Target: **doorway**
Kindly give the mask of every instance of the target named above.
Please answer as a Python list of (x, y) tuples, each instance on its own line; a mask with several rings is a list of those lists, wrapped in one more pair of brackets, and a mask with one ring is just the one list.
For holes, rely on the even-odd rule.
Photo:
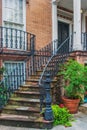
[[(58, 22), (58, 48), (61, 44), (62, 43), (69, 37), (69, 24), (59, 21)], [(69, 40), (68, 43), (64, 43), (66, 44), (65, 47), (68, 52), (69, 50)]]

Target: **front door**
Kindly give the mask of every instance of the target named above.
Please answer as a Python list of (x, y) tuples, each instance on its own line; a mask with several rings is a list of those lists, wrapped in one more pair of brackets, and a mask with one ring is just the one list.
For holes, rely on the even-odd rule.
[[(62, 22), (58, 21), (58, 46), (60, 46), (60, 44), (64, 42), (69, 36), (69, 24)], [(68, 43), (64, 43), (66, 44), (65, 47), (68, 52), (69, 50), (69, 40)]]

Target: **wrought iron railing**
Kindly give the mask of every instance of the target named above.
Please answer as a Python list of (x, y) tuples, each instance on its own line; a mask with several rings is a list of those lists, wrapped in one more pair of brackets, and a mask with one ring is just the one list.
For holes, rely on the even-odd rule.
[(82, 33), (81, 40), (82, 45), (82, 49), (83, 51), (87, 51), (87, 33)]
[(35, 39), (35, 35), (24, 31), (23, 30), (19, 30), (17, 29), (4, 27), (0, 26), (0, 50), (1, 48), (4, 49), (11, 49), (16, 50), (14, 49), (18, 50), (27, 51), (32, 51), (32, 49), (34, 45), (33, 44)]
[[(72, 51), (73, 48), (71, 47), (73, 47), (72, 36), (71, 36), (67, 38), (64, 42), (60, 44), (54, 53), (48, 61), (46, 65), (45, 66), (39, 81), (40, 91), (40, 97), (41, 95), (40, 100), (40, 108), (42, 112), (42, 108), (45, 107), (45, 108), (49, 110), (46, 111), (46, 114), (47, 115), (47, 113), (49, 113), (50, 110), (51, 112), (50, 105), (51, 101), (49, 92), (50, 88), (48, 84), (49, 82), (50, 84), (50, 80), (49, 78), (50, 76), (51, 80), (55, 77), (58, 72), (60, 64), (63, 64), (66, 59), (71, 51)], [(48, 116), (49, 117), (45, 116), (49, 119), (50, 121), (50, 118), (51, 114), (48, 114), (49, 116)], [(58, 40), (56, 40), (56, 45), (58, 45)], [(44, 100), (46, 104), (45, 105), (44, 107), (44, 102)]]
[(30, 77), (31, 75), (36, 73), (38, 70), (42, 69), (42, 65), (43, 67), (47, 62), (53, 53), (53, 49), (52, 42), (50, 43), (43, 48), (42, 48), (39, 50), (34, 52), (32, 56), (31, 54), (30, 58), (29, 56), (28, 59), (26, 59), (27, 64), (26, 69), (27, 70), (26, 73), (26, 77)]
[(20, 86), (21, 85), (24, 83), (25, 79), (25, 70), (24, 69), (20, 67), (21, 68), (15, 67), (16, 68), (12, 69), (11, 68), (6, 70), (3, 75), (3, 77), (1, 81), (0, 82), (0, 108), (3, 108), (4, 106), (7, 102), (11, 95), (14, 91), (18, 90), (18, 89)]
[[(51, 55), (53, 49), (52, 48), (52, 43), (51, 43), (47, 45), (43, 48), (38, 51), (35, 51), (35, 46), (32, 46), (36, 43), (32, 44), (31, 56), (30, 54), (30, 56), (26, 56), (28, 57), (24, 60), (26, 65), (25, 69), (24, 67), (17, 67), (17, 64), (15, 68), (14, 66), (12, 70), (12, 67), (9, 66), (5, 72), (4, 72), (2, 81), (1, 82), (2, 84), (1, 85), (3, 89), (4, 90), (5, 88), (5, 91), (0, 91), (2, 92), (0, 94), (2, 98), (1, 98), (0, 102), (0, 106), (1, 108), (6, 104), (12, 93), (16, 90), (18, 90), (18, 89), (25, 81), (27, 79), (33, 74), (35, 74), (35, 73), (42, 65), (47, 63), (48, 60)], [(33, 40), (32, 42), (34, 42)]]

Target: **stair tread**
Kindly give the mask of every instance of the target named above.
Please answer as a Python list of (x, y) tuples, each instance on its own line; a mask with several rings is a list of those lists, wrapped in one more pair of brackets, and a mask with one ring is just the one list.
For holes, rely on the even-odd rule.
[(34, 99), (30, 98), (32, 99), (18, 97), (19, 98), (11, 98), (9, 99), (14, 101), (18, 101), (31, 102), (38, 102), (39, 104), (40, 100), (41, 99)]
[(37, 84), (35, 85), (28, 84), (30, 85), (24, 84), (26, 85), (21, 85), (20, 89), (22, 87), (33, 87), (38, 88), (39, 86)]
[(37, 79), (33, 78), (29, 78), (31, 79), (27, 79), (26, 81), (34, 81), (32, 82), (36, 81), (39, 81), (39, 79), (35, 78)]
[(4, 107), (5, 110), (9, 109), (10, 110), (16, 110), (27, 111), (40, 112), (40, 110), (41, 109), (32, 107), (22, 106), (10, 105), (6, 105), (8, 106)]
[(41, 93), (39, 92), (27, 91), (15, 91), (15, 93), (26, 94), (32, 94), (39, 95)]
[(3, 114), (3, 112), (0, 116), (0, 120), (3, 119), (3, 120), (7, 120), (20, 121), (38, 121), (38, 117), (34, 117), (30, 116), (32, 117), (22, 115), (18, 115), (10, 114)]
[(37, 118), (30, 116), (32, 117), (20, 115), (16, 115), (12, 114), (13, 115), (9, 114), (3, 114), (3, 112), (0, 116), (0, 120), (5, 120), (16, 121), (20, 121), (27, 122), (25, 121), (29, 122), (42, 123), (48, 123), (53, 121), (47, 121), (42, 118), (44, 117), (35, 117)]
[[(25, 81), (28, 81), (26, 82), (32, 81), (36, 81), (37, 82), (38, 81), (39, 83), (39, 79), (29, 79)], [(52, 82), (56, 82), (58, 80), (53, 79)], [(39, 85), (39, 84), (38, 83), (38, 85)]]

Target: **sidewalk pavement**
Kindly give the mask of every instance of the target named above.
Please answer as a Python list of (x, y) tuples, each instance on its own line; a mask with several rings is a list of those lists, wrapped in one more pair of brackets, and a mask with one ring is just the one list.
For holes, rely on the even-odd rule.
[[(77, 120), (72, 123), (72, 127), (66, 127), (59, 125), (51, 129), (52, 130), (87, 130), (87, 115), (80, 112), (76, 114), (75, 115), (75, 119)], [(40, 129), (26, 128), (16, 127), (2, 126), (0, 124), (0, 130), (40, 130)], [(46, 129), (45, 128), (45, 130), (46, 130)]]

